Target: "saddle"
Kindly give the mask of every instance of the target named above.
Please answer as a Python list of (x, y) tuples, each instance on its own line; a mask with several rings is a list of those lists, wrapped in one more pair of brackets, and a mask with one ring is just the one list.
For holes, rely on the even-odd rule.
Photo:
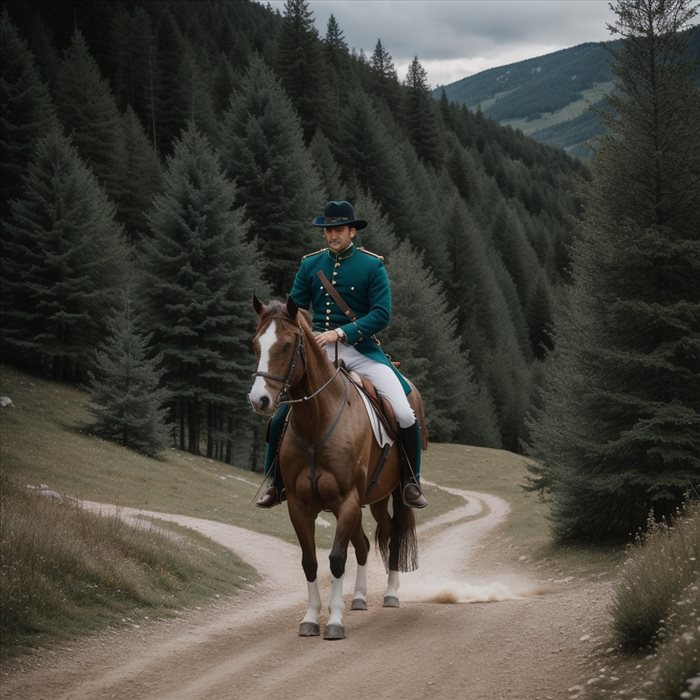
[[(388, 435), (395, 442), (398, 437), (398, 425), (392, 404), (385, 398), (379, 395), (374, 385), (369, 379), (354, 372), (349, 372), (342, 366), (342, 371), (355, 383), (360, 391), (366, 396)], [(416, 387), (410, 380), (406, 379), (411, 387), (411, 391), (407, 396), (409, 403), (415, 414), (420, 427), (422, 440), (422, 449), (426, 450), (428, 446), (428, 438), (422, 399)]]

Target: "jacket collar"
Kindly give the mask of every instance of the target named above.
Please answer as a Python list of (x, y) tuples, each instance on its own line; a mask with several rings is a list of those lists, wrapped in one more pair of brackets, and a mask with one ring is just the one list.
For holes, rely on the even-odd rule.
[(337, 255), (332, 251), (328, 248), (328, 254), (331, 259), (337, 262), (345, 260), (352, 256), (355, 250), (354, 244), (352, 241), (344, 250), (339, 252)]

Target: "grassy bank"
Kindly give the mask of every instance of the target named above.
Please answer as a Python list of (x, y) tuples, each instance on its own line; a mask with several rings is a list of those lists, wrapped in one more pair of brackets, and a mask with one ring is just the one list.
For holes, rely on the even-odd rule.
[(91, 513), (69, 499), (58, 499), (27, 490), (3, 474), (0, 484), (2, 507), (0, 511), (0, 626), (3, 657), (11, 656), (24, 648), (30, 648), (48, 640), (69, 639), (84, 632), (105, 626), (170, 615), (176, 610), (201, 603), (217, 596), (233, 595), (239, 588), (251, 585), (257, 580), (256, 572), (218, 545), (190, 530), (126, 524), (118, 515), (107, 517)]
[(646, 534), (639, 537), (629, 550), (616, 579), (613, 599), (610, 609), (610, 635), (614, 644), (613, 653), (607, 653), (600, 663), (614, 668), (614, 673), (606, 673), (593, 679), (584, 700), (599, 700), (620, 697), (633, 697), (639, 700), (698, 700), (700, 696), (700, 502), (694, 501), (670, 523), (651, 523)]

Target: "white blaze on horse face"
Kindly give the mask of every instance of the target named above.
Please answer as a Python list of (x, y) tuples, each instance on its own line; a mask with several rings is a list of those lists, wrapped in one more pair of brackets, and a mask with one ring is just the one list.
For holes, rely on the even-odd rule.
[[(256, 376), (249, 395), (249, 399), (255, 410), (270, 415), (275, 404), (275, 399), (270, 393), (264, 377)], [(269, 372), (270, 355), (270, 351), (277, 339), (276, 328), (276, 321), (273, 320), (265, 331), (258, 340), (260, 348), (260, 357), (257, 369), (258, 372)]]

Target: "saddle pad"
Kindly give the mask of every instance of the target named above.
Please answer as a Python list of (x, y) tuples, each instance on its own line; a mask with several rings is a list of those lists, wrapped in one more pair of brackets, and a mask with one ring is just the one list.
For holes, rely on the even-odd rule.
[(387, 433), (384, 427), (378, 417), (375, 410), (364, 392), (353, 382), (353, 385), (363, 402), (369, 418), (376, 441), (381, 448), (387, 445), (391, 446), (393, 444), (393, 440)]

